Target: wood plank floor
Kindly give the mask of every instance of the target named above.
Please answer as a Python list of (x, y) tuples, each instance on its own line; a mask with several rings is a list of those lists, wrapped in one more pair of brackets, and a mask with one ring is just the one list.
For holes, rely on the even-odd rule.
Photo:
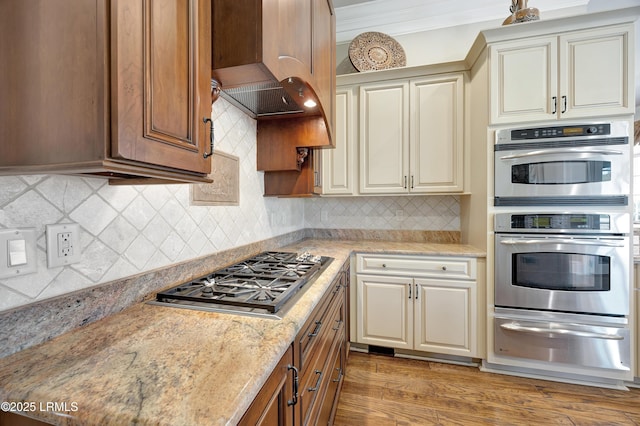
[(640, 425), (640, 389), (625, 391), (560, 383), (481, 372), (476, 368), (418, 360), (398, 358), (382, 355), (350, 352), (347, 369), (334, 424), (338, 426), (456, 425)]

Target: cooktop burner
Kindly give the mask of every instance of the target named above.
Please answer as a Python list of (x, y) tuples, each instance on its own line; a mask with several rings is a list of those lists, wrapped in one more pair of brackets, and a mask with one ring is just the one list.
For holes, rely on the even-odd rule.
[(180, 307), (205, 310), (231, 312), (270, 316), (280, 311), (287, 302), (314, 276), (331, 262), (332, 258), (312, 255), (306, 252), (301, 254), (285, 252), (264, 252), (257, 255), (194, 280), (157, 293), (155, 304), (170, 305)]

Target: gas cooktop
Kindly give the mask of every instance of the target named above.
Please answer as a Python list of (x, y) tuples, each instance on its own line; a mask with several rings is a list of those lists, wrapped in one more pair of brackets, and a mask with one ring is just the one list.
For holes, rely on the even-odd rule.
[(329, 257), (318, 256), (307, 253), (274, 252), (270, 251), (262, 253), (189, 282), (181, 284), (156, 294), (156, 300), (150, 303), (184, 308), (262, 316), (272, 318), (280, 318), (294, 303), (295, 297), (306, 284), (330, 263), (333, 259)]

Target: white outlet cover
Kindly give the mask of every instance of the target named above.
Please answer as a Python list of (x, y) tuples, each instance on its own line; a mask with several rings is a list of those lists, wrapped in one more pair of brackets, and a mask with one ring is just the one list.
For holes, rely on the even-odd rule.
[[(0, 278), (11, 278), (37, 272), (36, 243), (36, 232), (35, 228), (22, 228), (20, 229), (4, 229), (0, 230)], [(24, 253), (19, 253), (15, 250), (21, 250), (24, 246)], [(16, 265), (11, 266), (12, 262)], [(13, 262), (9, 261), (13, 258)]]
[[(78, 224), (74, 223), (64, 223), (62, 224), (56, 224), (46, 225), (46, 244), (47, 264), (48, 268), (58, 267), (80, 262), (81, 258), (80, 235), (80, 228)], [(58, 234), (70, 233), (69, 246), (71, 250), (70, 254), (63, 256), (58, 256), (58, 247), (59, 241)]]

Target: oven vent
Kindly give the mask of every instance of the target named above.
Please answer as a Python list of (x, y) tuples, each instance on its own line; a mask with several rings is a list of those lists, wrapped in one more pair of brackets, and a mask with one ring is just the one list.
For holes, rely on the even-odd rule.
[(244, 110), (255, 118), (273, 115), (300, 113), (304, 112), (296, 103), (286, 90), (277, 82), (268, 82), (228, 89), (222, 88), (221, 96), (233, 104)]
[(575, 196), (553, 197), (494, 197), (494, 206), (628, 206), (628, 196), (624, 195), (619, 196)]
[(629, 143), (629, 137), (612, 137), (610, 138), (587, 139), (551, 141), (506, 143), (494, 145), (494, 150), (497, 151), (519, 150), (532, 149), (559, 148), (580, 147), (591, 146), (624, 145)]

